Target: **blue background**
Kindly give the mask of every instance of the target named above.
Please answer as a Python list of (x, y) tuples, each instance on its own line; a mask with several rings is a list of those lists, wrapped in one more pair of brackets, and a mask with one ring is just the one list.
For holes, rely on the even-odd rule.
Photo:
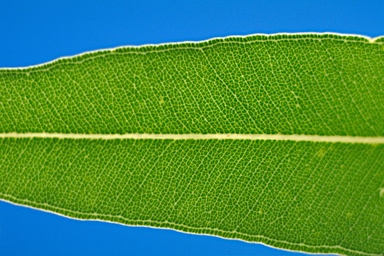
[[(176, 1), (55, 1), (0, 1), (0, 67), (16, 67), (36, 64), (52, 60), (59, 57), (77, 54), (86, 51), (125, 45), (201, 40), (220, 36), (241, 35), (256, 33), (299, 32), (334, 32), (359, 34), (375, 37), (384, 34), (384, 1), (267, 1), (263, 2), (251, 1), (236, 1), (236, 5), (219, 1), (190, 1), (182, 4)], [(274, 249), (260, 245), (206, 236), (189, 235), (173, 231), (124, 226), (90, 221), (76, 221), (47, 213), (0, 202), (0, 255), (158, 255), (163, 254), (200, 255), (296, 255), (293, 253)]]

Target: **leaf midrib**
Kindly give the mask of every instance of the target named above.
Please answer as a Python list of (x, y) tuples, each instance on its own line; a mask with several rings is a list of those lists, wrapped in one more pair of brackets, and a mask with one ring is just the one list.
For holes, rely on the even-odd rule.
[(0, 139), (8, 138), (12, 138), (16, 139), (21, 138), (36, 138), (59, 139), (85, 139), (96, 140), (100, 139), (105, 140), (130, 139), (140, 139), (163, 140), (169, 139), (170, 140), (210, 140), (214, 139), (219, 140), (263, 140), (286, 141), (297, 141), (318, 142), (341, 143), (379, 144), (384, 144), (384, 137), (374, 137), (352, 136), (345, 136), (303, 135), (294, 134), (290, 135), (280, 134), (150, 134), (144, 133), (140, 134), (138, 133), (116, 134), (88, 134), (66, 133), (0, 133)]

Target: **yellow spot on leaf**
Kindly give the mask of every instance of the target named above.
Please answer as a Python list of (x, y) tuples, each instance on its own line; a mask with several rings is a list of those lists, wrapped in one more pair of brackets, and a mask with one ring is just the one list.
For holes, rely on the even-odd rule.
[(323, 149), (321, 149), (317, 152), (317, 156), (321, 158), (326, 154), (326, 150), (322, 148)]

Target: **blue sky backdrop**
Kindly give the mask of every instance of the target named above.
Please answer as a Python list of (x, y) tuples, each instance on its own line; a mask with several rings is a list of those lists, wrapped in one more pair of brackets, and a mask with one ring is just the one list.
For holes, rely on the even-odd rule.
[[(0, 1), (0, 67), (18, 67), (42, 63), (59, 57), (72, 55), (92, 50), (127, 45), (138, 45), (171, 42), (204, 40), (214, 37), (260, 33), (295, 32), (331, 32), (361, 34), (372, 37), (384, 35), (384, 1), (306, 1), (233, 1), (178, 1), (42, 1)], [(86, 221), (76, 221), (43, 212), (16, 206), (0, 201), (0, 255), (179, 255), (300, 255), (258, 245), (206, 236), (189, 235), (173, 231), (133, 227)]]

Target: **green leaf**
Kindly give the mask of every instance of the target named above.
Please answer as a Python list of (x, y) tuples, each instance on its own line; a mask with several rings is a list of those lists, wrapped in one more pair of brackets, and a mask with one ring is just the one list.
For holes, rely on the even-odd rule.
[(383, 255), (384, 246), (384, 38), (374, 40), (358, 36), (327, 34), (281, 34), (270, 36), (229, 37), (202, 42), (119, 48), (88, 53), (29, 68), (0, 70), (0, 199), (82, 219), (96, 219), (134, 225), (168, 228), (264, 243), (281, 248), (310, 252), (340, 253), (351, 255)]

